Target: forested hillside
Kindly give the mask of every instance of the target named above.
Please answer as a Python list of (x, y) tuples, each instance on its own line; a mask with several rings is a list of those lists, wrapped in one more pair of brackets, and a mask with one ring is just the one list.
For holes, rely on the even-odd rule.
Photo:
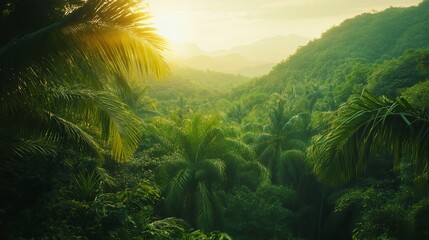
[(429, 1), (425, 0), (416, 7), (393, 8), (377, 13), (366, 13), (345, 21), (299, 49), (265, 76), (250, 80), (242, 76), (208, 71), (174, 68), (165, 57), (169, 45), (151, 26), (148, 7), (132, 0), (49, 1), (9, 0), (0, 4), (0, 157), (0, 235), (2, 239), (247, 239), (429, 239), (429, 31)]
[(323, 34), (321, 38), (312, 41), (286, 60), (276, 66), (272, 72), (259, 80), (261, 87), (253, 88), (255, 92), (267, 92), (282, 91), (284, 87), (292, 83), (313, 82), (319, 84), (335, 83), (336, 77), (339, 71), (352, 68), (356, 62), (368, 65), (378, 65), (384, 61), (399, 57), (408, 49), (423, 49), (428, 47), (429, 32), (425, 30), (429, 22), (429, 1), (423, 1), (419, 6), (406, 8), (390, 8), (380, 13), (366, 13), (345, 21), (338, 26), (332, 28)]

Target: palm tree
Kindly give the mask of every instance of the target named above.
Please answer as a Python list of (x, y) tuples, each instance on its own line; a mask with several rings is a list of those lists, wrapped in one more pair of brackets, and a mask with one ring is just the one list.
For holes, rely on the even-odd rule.
[(291, 118), (286, 115), (284, 109), (284, 101), (279, 100), (274, 108), (268, 113), (269, 123), (264, 127), (264, 131), (257, 138), (255, 147), (257, 155), (259, 156), (259, 161), (265, 165), (270, 170), (271, 178), (274, 183), (283, 182), (279, 177), (279, 173), (284, 172), (280, 167), (280, 163), (283, 151), (290, 149), (294, 149), (305, 150), (306, 144), (303, 140), (303, 134), (306, 127), (303, 118), (303, 114), (295, 116)]
[(238, 123), (241, 123), (243, 119), (247, 114), (248, 112), (246, 111), (241, 103), (234, 103), (227, 113), (227, 118)]
[(429, 111), (425, 109), (419, 110), (410, 105), (405, 99), (399, 98), (392, 100), (382, 97), (377, 97), (365, 91), (358, 97), (354, 98), (340, 107), (332, 117), (330, 130), (313, 144), (309, 152), (315, 161), (314, 172), (327, 183), (333, 185), (347, 182), (365, 171), (372, 153), (382, 150), (387, 150), (393, 155), (394, 167), (398, 168), (401, 160), (411, 159), (414, 167), (416, 177), (423, 177), (427, 179), (429, 172)]
[(168, 72), (168, 66), (162, 54), (167, 43), (148, 25), (149, 15), (146, 9), (133, 0), (89, 0), (56, 23), (12, 41), (0, 48), (0, 122), (0, 137), (2, 142), (0, 150), (6, 157), (15, 158), (31, 153), (48, 153), (58, 146), (73, 147), (83, 153), (91, 152), (102, 156), (103, 149), (110, 148), (112, 156), (117, 160), (124, 161), (135, 150), (140, 139), (139, 119), (134, 115), (118, 96), (121, 90), (128, 88), (151, 76), (160, 77)]
[(278, 183), (284, 186), (292, 187), (299, 191), (302, 183), (303, 178), (307, 172), (311, 172), (312, 171), (307, 171), (308, 167), (305, 154), (303, 151), (294, 149), (295, 150), (287, 150), (282, 153), (279, 159), (278, 168), (277, 183)]
[(220, 121), (218, 117), (210, 116), (205, 117), (198, 115), (184, 122), (183, 126), (179, 128), (172, 124), (159, 124), (166, 137), (166, 144), (170, 144), (174, 146), (178, 153), (169, 161), (160, 168), (161, 184), (164, 188), (166, 209), (168, 213), (183, 218), (199, 228), (206, 230), (212, 229), (215, 223), (216, 217), (216, 202), (214, 194), (214, 189), (223, 185), (234, 175), (234, 169), (242, 159), (241, 155), (244, 155), (250, 149), (241, 143), (227, 137), (225, 135), (220, 127)]

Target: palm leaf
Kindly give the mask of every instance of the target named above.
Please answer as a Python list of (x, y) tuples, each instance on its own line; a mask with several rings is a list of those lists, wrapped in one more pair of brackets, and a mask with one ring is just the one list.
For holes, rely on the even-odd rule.
[(276, 155), (276, 148), (274, 146), (270, 145), (268, 145), (261, 153), (258, 158), (259, 161), (265, 165), (268, 165), (272, 158), (273, 159)]
[(259, 162), (257, 161), (253, 161), (249, 163), (252, 164), (254, 164), (257, 168), (259, 172), (259, 176), (260, 182), (259, 187), (264, 186), (270, 185), (271, 183), (270, 173), (269, 169), (268, 169), (263, 165)]
[(271, 134), (267, 133), (263, 133), (259, 135), (256, 141), (256, 145), (255, 148), (257, 153), (259, 153), (263, 151), (263, 150), (267, 148), (267, 146), (271, 145), (275, 138), (276, 137)]
[(223, 145), (230, 151), (236, 153), (241, 156), (245, 159), (250, 160), (254, 159), (255, 155), (255, 153), (254, 149), (250, 146), (238, 140), (229, 138), (226, 138), (224, 141)]
[(76, 67), (81, 66), (80, 62), (84, 62), (87, 69), (95, 68), (99, 73), (108, 72), (113, 72), (121, 75), (130, 80), (141, 81), (149, 74), (159, 77), (169, 72), (168, 65), (161, 52), (165, 50), (166, 43), (148, 24), (149, 15), (144, 7), (139, 7), (137, 1), (123, 0), (114, 1), (96, 0), (88, 0), (85, 5), (69, 15), (61, 22), (54, 24), (29, 35), (22, 39), (18, 39), (0, 49), (0, 64), (5, 65), (2, 78), (6, 81), (10, 81), (12, 75), (11, 70), (15, 71), (26, 70), (26, 74), (33, 74), (27, 69), (35, 63), (45, 65), (44, 72), (47, 68), (51, 75), (64, 76), (64, 68), (57, 72), (55, 66), (62, 61)]
[(37, 139), (44, 142), (67, 147), (74, 148), (80, 151), (97, 155), (102, 152), (101, 151), (100, 147), (91, 135), (84, 131), (81, 127), (57, 114), (43, 109), (35, 108), (31, 109), (22, 109), (22, 111), (17, 111), (25, 113), (25, 118), (17, 114), (5, 117), (2, 126), (5, 130), (12, 132), (14, 138), (31, 139)]
[[(0, 108), (3, 128), (12, 125), (19, 126), (12, 129), (20, 129), (23, 138), (32, 136), (35, 131), (26, 123), (19, 125), (13, 122), (21, 113), (29, 113), (30, 118), (42, 123), (43, 129), (38, 132), (39, 136), (54, 142), (69, 145), (76, 139), (75, 145), (83, 144), (79, 149), (99, 150), (93, 136), (85, 131), (94, 126), (101, 128), (101, 135), (111, 148), (113, 157), (122, 162), (136, 149), (140, 134), (138, 120), (120, 100), (117, 96), (108, 93), (118, 86), (117, 78), (130, 82), (141, 81), (149, 75), (160, 77), (169, 71), (163, 55), (166, 44), (148, 24), (149, 15), (145, 8), (139, 6), (137, 1), (125, 0), (110, 1), (106, 0), (89, 0), (80, 8), (75, 10), (61, 21), (21, 38), (12, 41), (0, 49), (0, 87), (1, 101)], [(88, 91), (72, 92), (73, 86), (79, 86)], [(90, 91), (98, 91), (92, 95)]]
[(258, 133), (251, 132), (248, 132), (244, 133), (241, 137), (241, 139), (244, 143), (252, 145), (253, 144), (255, 144), (256, 140), (259, 135)]
[(176, 212), (180, 210), (183, 206), (184, 199), (186, 194), (187, 189), (188, 191), (188, 186), (191, 182), (192, 181), (192, 177), (191, 170), (189, 169), (181, 169), (183, 170), (179, 170), (175, 177), (171, 180), (169, 186), (168, 184), (166, 191), (167, 191), (166, 200), (165, 198), (167, 208), (171, 212)]
[(156, 176), (158, 181), (161, 186), (164, 186), (168, 184), (168, 182), (172, 180), (173, 177), (177, 175), (179, 171), (190, 168), (190, 166), (189, 162), (184, 159), (178, 158), (174, 158), (172, 159), (167, 161), (162, 164), (157, 170), (158, 170)]
[(212, 205), (211, 201), (210, 192), (207, 188), (207, 187), (203, 182), (199, 182), (197, 186), (196, 196), (197, 206), (197, 211), (196, 215), (197, 226), (202, 229), (205, 230), (210, 230), (214, 225), (214, 214)]
[(222, 134), (220, 130), (214, 127), (219, 123), (218, 117), (214, 116), (207, 116), (195, 115), (192, 119), (185, 121), (182, 130), (182, 134), (179, 142), (180, 146), (183, 150), (183, 154), (191, 161), (196, 163), (201, 160), (208, 156), (206, 151), (217, 145), (214, 142), (220, 134)]
[(393, 155), (395, 167), (398, 167), (402, 156), (408, 156), (415, 164), (416, 177), (428, 173), (429, 149), (429, 113), (425, 110), (419, 111), (415, 109), (402, 98), (394, 100), (376, 97), (364, 91), (361, 97), (355, 98), (348, 103), (341, 106), (333, 118), (330, 131), (321, 137), (310, 149), (309, 153), (315, 160), (314, 172), (329, 184), (344, 183), (365, 171), (371, 153), (376, 152), (380, 149), (386, 149)]
[(211, 176), (217, 179), (219, 179), (222, 183), (222, 181), (226, 180), (226, 166), (225, 162), (221, 159), (205, 159), (202, 163), (203, 166), (210, 175)]
[[(93, 151), (97, 153), (101, 153), (101, 149), (92, 136), (83, 130), (78, 126), (74, 123), (67, 120), (51, 112), (44, 111), (44, 122), (39, 122), (40, 131), (39, 135), (49, 142), (59, 143), (65, 146), (69, 146), (74, 145), (74, 147), (78, 148), (84, 152)], [(37, 117), (42, 116), (39, 113)], [(43, 123), (45, 127), (41, 127)]]
[(279, 160), (278, 172), (277, 177), (278, 178), (277, 182), (285, 186), (292, 186), (296, 188), (299, 186), (300, 178), (307, 173), (308, 165), (306, 161), (305, 153), (299, 150), (288, 150), (283, 152)]
[(246, 123), (242, 128), (243, 131), (250, 132), (262, 132), (263, 128), (263, 126), (257, 123)]
[[(114, 159), (121, 161), (126, 160), (135, 150), (140, 140), (141, 131), (139, 127), (140, 122), (117, 97), (108, 92), (93, 91), (86, 89), (81, 89), (77, 87), (71, 89), (57, 88), (47, 91), (44, 97), (44, 102), (39, 102), (38, 107), (32, 109), (32, 111), (27, 110), (27, 119), (21, 119), (18, 111), (14, 115), (10, 115), (6, 117), (10, 127), (16, 130), (22, 136), (40, 137), (52, 143), (59, 143), (65, 146), (73, 147), (77, 147), (84, 152), (96, 152), (101, 153), (99, 145), (94, 138), (96, 133), (91, 136), (85, 128), (94, 127), (101, 130), (101, 134), (108, 144), (112, 145), (111, 149)], [(35, 123), (38, 122), (38, 128), (34, 128), (26, 125)], [(78, 125), (77, 122), (85, 122), (85, 125)], [(51, 109), (51, 111), (47, 111), (43, 109)]]
[(52, 155), (55, 153), (55, 149), (50, 145), (43, 141), (39, 139), (35, 140), (27, 139), (19, 139), (12, 135), (4, 132), (0, 134), (0, 154), (4, 160), (13, 160), (22, 157), (26, 155)]

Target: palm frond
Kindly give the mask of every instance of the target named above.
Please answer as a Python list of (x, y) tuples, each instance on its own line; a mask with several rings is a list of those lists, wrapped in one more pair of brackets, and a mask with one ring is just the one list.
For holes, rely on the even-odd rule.
[(105, 168), (100, 167), (96, 167), (95, 170), (95, 172), (99, 175), (101, 180), (109, 186), (114, 187), (116, 186), (115, 178), (110, 175)]
[[(75, 123), (53, 112), (44, 109), (43, 107), (46, 103), (40, 102), (40, 105), (29, 108), (24, 103), (16, 109), (16, 112), (3, 116), (1, 127), (5, 130), (13, 132), (14, 139), (38, 139), (43, 142), (53, 144), (53, 146), (60, 145), (74, 148), (83, 152), (99, 155), (102, 152), (98, 144), (91, 135), (86, 132), (79, 126)], [(25, 117), (22, 116), (23, 113)]]
[(59, 110), (64, 113), (75, 113), (80, 110), (82, 114), (75, 116), (70, 116), (82, 121), (91, 123), (98, 127), (102, 130), (101, 135), (105, 140), (112, 145), (111, 150), (114, 159), (121, 161), (125, 161), (136, 149), (140, 140), (141, 134), (140, 121), (118, 97), (108, 92), (98, 91), (93, 91), (85, 89), (76, 88), (69, 89), (55, 89), (48, 95), (52, 98), (50, 102), (54, 105), (48, 108)]
[(263, 130), (263, 126), (257, 123), (246, 123), (242, 128), (243, 131), (250, 132), (262, 132)]
[(169, 119), (162, 117), (156, 117), (152, 120), (154, 128), (152, 128), (152, 132), (153, 132), (159, 136), (163, 144), (172, 147), (177, 147), (183, 138), (184, 138), (180, 128), (177, 126), (175, 122)]
[(125, 104), (121, 104), (120, 100), (116, 96), (108, 95), (103, 95), (105, 96), (100, 96), (99, 100), (100, 107), (103, 113), (107, 115), (109, 120), (109, 135), (107, 135), (109, 142), (112, 146), (111, 151), (114, 158), (120, 161), (125, 161), (128, 157), (132, 155), (136, 149), (140, 141), (141, 133), (140, 124), (140, 120), (129, 110)]
[(244, 159), (251, 160), (255, 158), (255, 153), (254, 149), (250, 146), (246, 144), (241, 141), (235, 139), (227, 138), (224, 141), (224, 145), (228, 150), (228, 151), (236, 153), (244, 158)]
[(208, 173), (215, 178), (220, 179), (218, 180), (222, 181), (226, 180), (226, 166), (225, 162), (221, 159), (205, 159), (202, 163), (202, 164)]
[(266, 148), (267, 145), (271, 145), (269, 144), (274, 141), (275, 138), (276, 137), (271, 134), (267, 133), (261, 133), (256, 140), (256, 144), (255, 148), (257, 152), (260, 152), (260, 150)]
[(402, 98), (394, 100), (376, 97), (367, 92), (363, 92), (361, 96), (340, 107), (333, 118), (330, 131), (321, 137), (310, 149), (309, 153), (315, 160), (314, 172), (329, 184), (345, 183), (354, 177), (364, 172), (368, 162), (370, 153), (385, 149), (391, 153), (395, 161), (394, 165), (398, 167), (402, 156), (409, 156), (415, 164), (415, 169), (417, 176), (428, 172), (429, 144), (429, 113), (425, 110), (419, 111), (415, 109)]
[(231, 138), (235, 138), (239, 137), (241, 133), (240, 128), (236, 126), (231, 125), (229, 126), (223, 127), (223, 129), (222, 129), (225, 136)]
[(4, 160), (14, 160), (18, 158), (22, 157), (26, 155), (52, 155), (56, 152), (53, 146), (39, 139), (35, 140), (27, 139), (20, 139), (10, 134), (2, 133), (0, 136), (0, 154)]
[(219, 122), (219, 118), (216, 116), (209, 116), (195, 115), (190, 121), (186, 122), (182, 129), (184, 137), (182, 143), (182, 147), (186, 156), (192, 161), (197, 162), (202, 159), (206, 157), (212, 157), (207, 155), (207, 151), (218, 145), (215, 143), (223, 133), (219, 128), (216, 128), (216, 126)]
[(192, 180), (192, 174), (190, 169), (183, 169), (179, 171), (176, 175), (170, 182), (166, 189), (167, 193), (165, 201), (166, 201), (166, 205), (170, 212), (176, 212), (180, 210), (183, 206), (182, 206), (185, 196), (186, 192), (188, 189), (188, 184), (190, 184)]
[(197, 186), (196, 196), (197, 204), (197, 211), (196, 215), (197, 226), (202, 229), (205, 230), (210, 230), (214, 225), (214, 214), (212, 205), (211, 201), (210, 192), (207, 188), (207, 187), (204, 182), (199, 182)]
[(272, 161), (273, 157), (274, 159), (276, 155), (276, 148), (272, 145), (268, 145), (267, 147), (263, 149), (263, 150), (259, 155), (258, 160), (265, 165), (268, 165), (270, 161)]
[(277, 182), (285, 186), (291, 186), (296, 187), (299, 185), (300, 177), (306, 174), (307, 169), (308, 165), (306, 159), (305, 153), (299, 150), (288, 150), (283, 152), (280, 158), (279, 163), (277, 177)]
[[(117, 96), (108, 93), (118, 85), (118, 76), (126, 82), (139, 82), (151, 75), (158, 78), (170, 71), (163, 54), (166, 49), (166, 42), (148, 25), (150, 17), (146, 9), (133, 0), (87, 0), (83, 6), (75, 10), (61, 21), (21, 38), (13, 40), (0, 49), (0, 115), (8, 125), (14, 124), (13, 119), (20, 114), (29, 112), (32, 119), (41, 118), (36, 121), (41, 122), (44, 127), (38, 134), (48, 140), (68, 145), (75, 139), (74, 145), (84, 144), (79, 149), (99, 149), (94, 138), (81, 127), (88, 123), (92, 126), (99, 124), (101, 135), (111, 148), (113, 157), (121, 162), (133, 153), (139, 140), (140, 133), (138, 120), (120, 100)], [(79, 85), (89, 92), (61, 92), (61, 87), (70, 91), (70, 86)], [(27, 127), (20, 132), (38, 132), (23, 124), (20, 128)], [(93, 96), (89, 91), (97, 91)], [(83, 116), (79, 116), (83, 107)], [(77, 119), (89, 121), (78, 122)], [(25, 133), (23, 137), (30, 136)]]
[(288, 140), (286, 145), (287, 149), (295, 149), (303, 151), (307, 151), (306, 150), (308, 146), (307, 143), (301, 140), (295, 139), (292, 139)]
[(247, 132), (241, 136), (241, 140), (245, 143), (250, 145), (255, 144), (256, 140), (259, 135), (258, 133), (251, 132)]
[(214, 127), (206, 132), (202, 137), (199, 149), (198, 148), (198, 153), (201, 159), (202, 158), (209, 158), (220, 157), (222, 154), (232, 150), (227, 144), (228, 140), (226, 139), (229, 139), (225, 137), (223, 129), (222, 129), (218, 127)]
[[(129, 111), (127, 106), (120, 101), (119, 98), (108, 92), (92, 91), (87, 89), (71, 88), (73, 89), (56, 88), (47, 92), (36, 107), (29, 109), (22, 103), (21, 109), (4, 117), (5, 124), (14, 129), (20, 136), (34, 138), (40, 137), (52, 143), (56, 143), (70, 147), (75, 147), (84, 152), (96, 152), (100, 153), (100, 149), (99, 145), (94, 138), (97, 133), (89, 134), (87, 129), (92, 127), (98, 129), (104, 137), (105, 141), (112, 146), (112, 154), (115, 159), (120, 161), (124, 161), (134, 152), (140, 140), (141, 131), (140, 127), (140, 120)], [(26, 119), (21, 118), (21, 112), (26, 112)], [(38, 123), (38, 128), (34, 128), (28, 125)], [(77, 123), (84, 122), (84, 125)]]
[(92, 136), (83, 130), (79, 126), (74, 123), (67, 120), (51, 112), (45, 111), (44, 114), (44, 120), (43, 124), (46, 126), (44, 128), (39, 125), (41, 133), (40, 131), (39, 135), (44, 139), (49, 142), (58, 143), (65, 146), (73, 146), (80, 149), (84, 152), (95, 152), (100, 155), (101, 151), (99, 146)]
[(280, 133), (287, 134), (291, 132), (296, 131), (296, 128), (300, 126), (296, 126), (298, 125), (291, 122), (289, 122), (289, 121), (285, 123), (281, 129)]
[(22, 39), (18, 39), (0, 49), (0, 65), (4, 65), (3, 76), (9, 82), (12, 75), (11, 71), (20, 71), (24, 69), (29, 73), (26, 69), (36, 63), (46, 66), (51, 75), (64, 76), (64, 68), (57, 72), (52, 66), (56, 66), (58, 62), (65, 62), (74, 67), (82, 66), (81, 61), (85, 64), (87, 70), (95, 68), (98, 73), (111, 72), (118, 74), (131, 81), (140, 81), (146, 78), (148, 74), (152, 74), (157, 78), (169, 73), (168, 65), (162, 53), (166, 48), (166, 42), (147, 24), (150, 17), (146, 9), (138, 5), (137, 1), (123, 0), (114, 1), (96, 0), (88, 0), (85, 5), (69, 15), (61, 22), (54, 24), (29, 35)]
[(259, 174), (260, 182), (259, 187), (269, 185), (271, 184), (271, 175), (269, 169), (268, 169), (263, 165), (259, 162), (257, 161), (253, 161), (250, 163), (256, 165), (257, 169), (259, 170)]
[(178, 172), (184, 169), (190, 168), (189, 163), (189, 162), (184, 159), (180, 158), (174, 158), (165, 162), (160, 166), (158, 167), (156, 176), (158, 181), (161, 186), (165, 186), (170, 181), (178, 174)]

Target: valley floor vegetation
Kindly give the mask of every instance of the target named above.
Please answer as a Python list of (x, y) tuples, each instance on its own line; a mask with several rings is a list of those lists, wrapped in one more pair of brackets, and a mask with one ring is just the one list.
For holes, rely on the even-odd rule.
[[(135, 0), (38, 0), (7, 0), (0, 3), (0, 193), (0, 234), (2, 239), (280, 239), (429, 239), (429, 31), (429, 0), (409, 8), (391, 8), (379, 13), (359, 15), (328, 31), (273, 68), (269, 74), (253, 79), (207, 71), (184, 69), (177, 75), (164, 57), (168, 44), (151, 27), (149, 10)], [(158, 84), (157, 79), (172, 78)]]

